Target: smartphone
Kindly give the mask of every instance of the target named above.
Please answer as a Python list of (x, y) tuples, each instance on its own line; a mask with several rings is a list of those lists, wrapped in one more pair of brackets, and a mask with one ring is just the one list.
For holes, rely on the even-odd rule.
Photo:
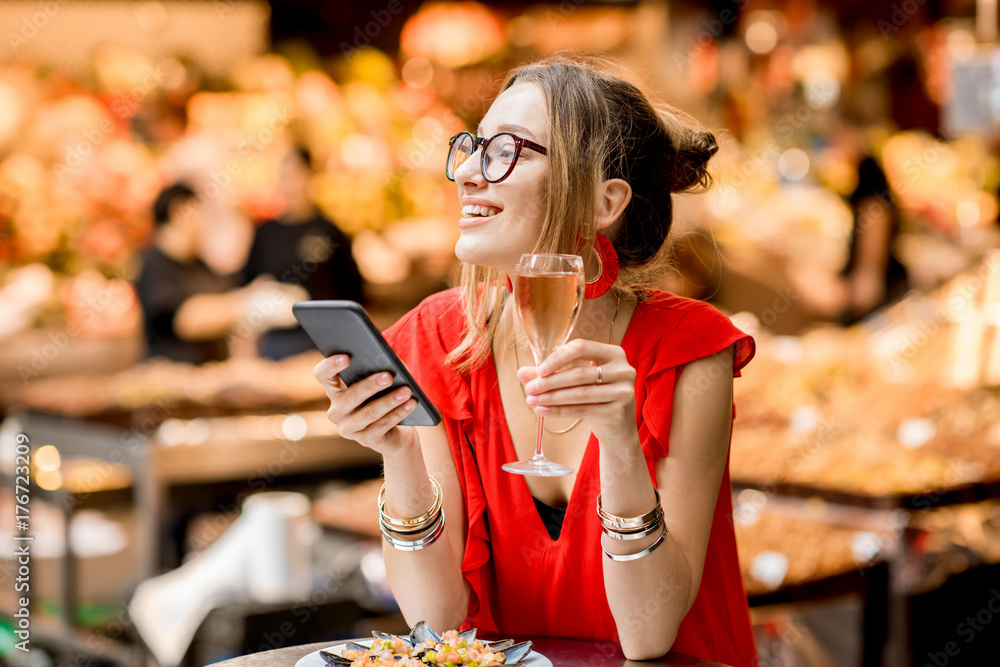
[(440, 414), (415, 381), (399, 358), (372, 322), (361, 305), (353, 301), (339, 300), (302, 301), (293, 305), (293, 314), (325, 357), (337, 354), (347, 354), (350, 359), (349, 366), (339, 374), (348, 386), (378, 372), (388, 371), (393, 377), (392, 384), (369, 399), (366, 404), (403, 386), (409, 387), (417, 404), (414, 410), (401, 421), (401, 425), (424, 426), (435, 425), (441, 422)]

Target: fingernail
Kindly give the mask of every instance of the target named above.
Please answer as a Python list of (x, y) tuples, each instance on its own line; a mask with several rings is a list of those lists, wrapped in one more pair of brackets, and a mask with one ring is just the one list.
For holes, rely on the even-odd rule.
[(528, 396), (526, 400), (529, 405), (534, 405), (538, 404), (540, 400), (538, 396), (530, 395), (532, 396)]
[(531, 393), (535, 393), (538, 388), (538, 383), (536, 380), (532, 380), (525, 385), (526, 392)]
[(333, 362), (338, 366), (342, 366), (347, 364), (348, 359), (346, 355), (338, 355), (334, 357)]
[(545, 376), (549, 374), (549, 369), (547, 365), (543, 364), (538, 367), (538, 372), (539, 376)]
[(391, 383), (391, 376), (387, 373), (383, 373), (378, 377), (377, 381), (379, 385), (386, 386)]
[(404, 388), (394, 393), (394, 398), (397, 400), (404, 400), (408, 394), (408, 390)]
[(404, 411), (408, 412), (413, 410), (416, 406), (416, 402), (412, 402), (414, 403), (408, 403), (403, 406)]
[(547, 407), (540, 406), (535, 409), (536, 414), (543, 415), (547, 415), (551, 412), (549, 408)]

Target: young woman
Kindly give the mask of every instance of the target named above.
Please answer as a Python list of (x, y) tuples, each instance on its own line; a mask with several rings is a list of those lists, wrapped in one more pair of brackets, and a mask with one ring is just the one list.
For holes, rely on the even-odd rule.
[[(588, 65), (558, 57), (512, 71), (475, 134), (461, 133), (452, 140), (447, 175), (456, 182), (463, 210), (456, 252), (463, 265), (463, 286), (431, 296), (385, 333), (444, 417), (437, 427), (398, 426), (415, 404), (407, 388), (360, 407), (390, 381), (383, 374), (346, 386), (338, 376), (350, 360), (334, 356), (319, 363), (314, 371), (331, 400), (329, 415), (343, 435), (383, 454), (385, 483), (381, 514), (389, 581), (406, 618), (443, 629), (463, 625), (507, 635), (562, 636), (619, 642), (628, 659), (651, 659), (672, 650), (733, 665), (752, 665), (755, 651), (733, 533), (728, 457), (733, 412), (732, 379), (754, 354), (754, 342), (713, 307), (651, 288), (662, 274), (672, 216), (671, 195), (707, 185), (706, 164), (717, 148), (713, 135), (688, 129), (669, 112), (656, 110), (638, 88)], [(555, 252), (583, 255), (590, 285), (572, 339), (536, 368), (516, 315), (509, 280), (524, 252)], [(546, 416), (546, 456), (577, 471), (568, 477), (525, 477), (500, 470), (504, 463), (528, 458), (535, 448), (536, 414)]]

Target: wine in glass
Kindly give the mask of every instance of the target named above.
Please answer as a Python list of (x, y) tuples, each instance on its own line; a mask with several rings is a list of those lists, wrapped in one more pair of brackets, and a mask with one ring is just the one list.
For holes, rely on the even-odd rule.
[[(582, 258), (576, 255), (548, 254), (524, 254), (521, 258), (516, 280), (515, 299), (518, 315), (532, 351), (537, 367), (558, 347), (565, 343), (579, 315), (584, 293), (585, 282)], [(543, 452), (544, 416), (537, 414), (537, 436), (534, 454), (530, 459), (502, 465), (504, 470), (518, 474), (542, 476), (561, 476), (571, 474), (573, 469), (546, 459)]]

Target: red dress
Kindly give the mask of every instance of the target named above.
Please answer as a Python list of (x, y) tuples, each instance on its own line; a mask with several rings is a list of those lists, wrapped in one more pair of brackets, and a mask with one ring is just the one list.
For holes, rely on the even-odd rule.
[[(601, 529), (595, 509), (599, 485), (598, 439), (591, 435), (577, 476), (558, 540), (550, 539), (523, 477), (501, 471), (502, 464), (516, 459), (499, 392), (496, 368), (492, 359), (468, 375), (460, 375), (442, 359), (461, 339), (464, 320), (458, 288), (431, 295), (384, 333), (441, 413), (463, 491), (468, 527), (462, 571), (472, 590), (465, 626), (505, 635), (531, 635), (618, 641), (618, 632), (606, 598), (603, 580)], [(637, 374), (635, 387), (638, 432), (652, 477), (655, 460), (668, 454), (674, 384), (684, 364), (734, 346), (734, 377), (754, 355), (754, 341), (709, 304), (656, 291), (637, 306), (621, 345)], [(697, 598), (680, 627), (671, 650), (736, 666), (756, 664), (756, 653), (738, 561), (733, 524), (728, 457), (714, 513), (703, 575)]]

